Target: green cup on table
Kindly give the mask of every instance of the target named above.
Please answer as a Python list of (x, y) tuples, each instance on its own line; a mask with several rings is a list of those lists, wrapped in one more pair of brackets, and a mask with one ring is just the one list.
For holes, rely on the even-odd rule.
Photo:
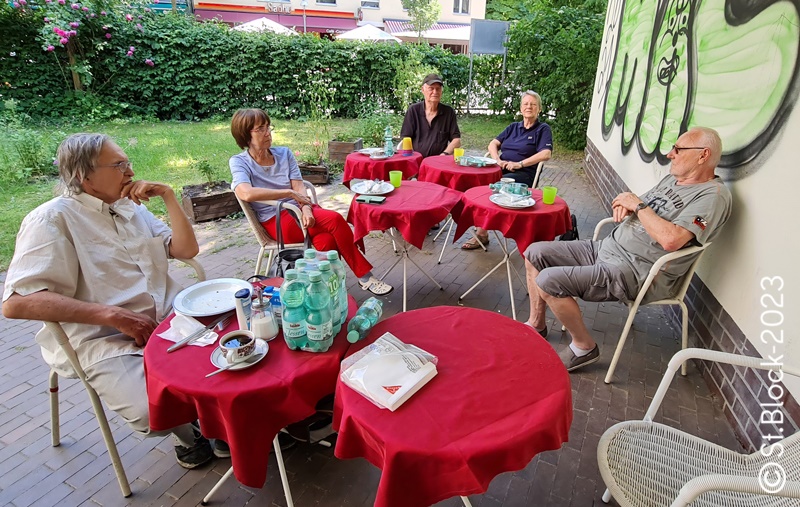
[(555, 202), (555, 198), (557, 193), (557, 187), (549, 186), (543, 186), (542, 189), (542, 202), (545, 204), (552, 204)]
[(402, 171), (395, 170), (393, 171), (389, 171), (389, 176), (391, 184), (396, 188), (400, 188), (403, 174)]

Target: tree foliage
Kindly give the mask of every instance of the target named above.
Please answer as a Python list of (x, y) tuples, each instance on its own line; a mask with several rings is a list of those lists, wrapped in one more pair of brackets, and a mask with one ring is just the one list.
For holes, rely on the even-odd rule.
[(431, 28), (438, 20), (441, 9), (440, 3), (436, 0), (402, 0), (403, 8), (408, 10), (408, 14), (411, 20), (409, 24), (418, 34), (418, 40), (422, 42), (422, 33)]

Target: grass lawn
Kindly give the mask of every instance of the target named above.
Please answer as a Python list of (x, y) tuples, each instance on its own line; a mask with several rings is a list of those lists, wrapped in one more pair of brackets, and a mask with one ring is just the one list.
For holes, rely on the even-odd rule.
[[(137, 179), (161, 181), (172, 186), (178, 194), (184, 185), (202, 183), (204, 179), (191, 168), (192, 161), (206, 159), (216, 171), (217, 179), (229, 180), (228, 158), (239, 151), (230, 133), (229, 123), (209, 120), (201, 122), (164, 122), (131, 124), (112, 122), (96, 125), (81, 125), (61, 128), (66, 132), (102, 132), (111, 135), (128, 155), (133, 163)], [(4, 197), (0, 206), (0, 271), (6, 271), (13, 252), (16, 233), (23, 218), (31, 210), (53, 196), (54, 180), (38, 180), (33, 182), (0, 182), (0, 189)], [(508, 125), (509, 119), (483, 116), (470, 116), (459, 119), (463, 146), (468, 149), (485, 150), (491, 140)], [(307, 124), (296, 121), (275, 119), (273, 123), (276, 129), (272, 138), (275, 145), (285, 145), (302, 154), (309, 153), (313, 140), (313, 135)], [(346, 131), (352, 127), (354, 120), (332, 120), (331, 135)], [(160, 200), (155, 200), (147, 206), (157, 215), (165, 215), (165, 210)], [(2, 164), (13, 163), (0, 157), (0, 174), (4, 173)]]

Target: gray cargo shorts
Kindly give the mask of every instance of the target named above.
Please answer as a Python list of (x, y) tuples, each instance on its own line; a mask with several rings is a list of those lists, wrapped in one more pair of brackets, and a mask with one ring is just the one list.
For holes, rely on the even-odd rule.
[(537, 285), (545, 292), (556, 297), (575, 297), (591, 302), (614, 301), (628, 302), (635, 299), (636, 294), (631, 295), (622, 272), (617, 266), (602, 262), (597, 262), (597, 256), (601, 241), (581, 240), (583, 241), (565, 241), (539, 242), (531, 244), (524, 253), (525, 258), (540, 272), (536, 279)]

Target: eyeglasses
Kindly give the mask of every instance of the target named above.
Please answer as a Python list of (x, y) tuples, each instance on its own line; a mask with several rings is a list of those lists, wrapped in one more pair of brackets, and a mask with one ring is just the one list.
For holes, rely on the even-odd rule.
[(267, 132), (271, 133), (275, 131), (273, 126), (261, 126), (251, 130), (251, 132), (255, 132), (259, 134), (263, 134)]
[(127, 171), (132, 170), (132, 162), (128, 160), (114, 164), (93, 166), (96, 168), (99, 167), (109, 167), (117, 169), (120, 173), (125, 174)]
[(678, 154), (679, 154), (681, 150), (704, 150), (708, 148), (704, 147), (680, 147), (676, 145), (673, 145), (671, 152), (673, 150)]

